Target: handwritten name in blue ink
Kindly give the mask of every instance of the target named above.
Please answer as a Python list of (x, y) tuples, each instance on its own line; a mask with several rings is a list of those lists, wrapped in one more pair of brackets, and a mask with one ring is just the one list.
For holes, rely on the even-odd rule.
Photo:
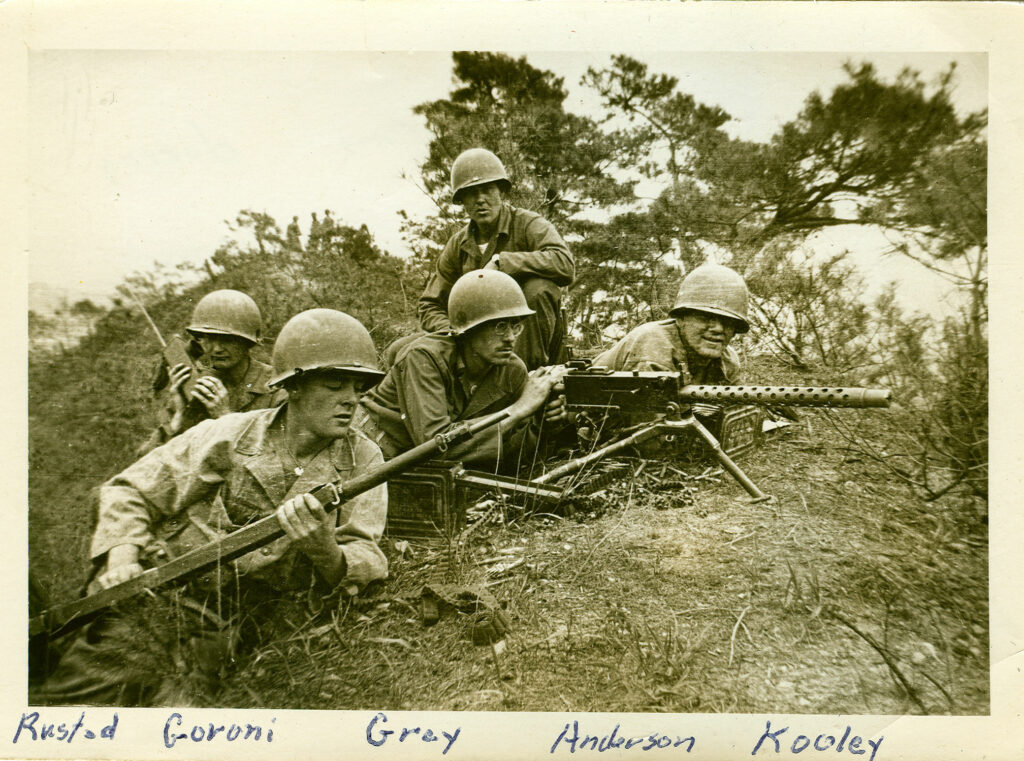
[(446, 742), (440, 755), (446, 755), (461, 733), (461, 727), (455, 728), (452, 733), (441, 730), (439, 737), (432, 728), (410, 727), (403, 727), (395, 729), (386, 729), (377, 726), (388, 723), (387, 715), (380, 711), (371, 720), (366, 729), (366, 739), (369, 744), (376, 747), (383, 747), (391, 735), (397, 734), (397, 742), (402, 743), (411, 738), (417, 738), (424, 743), (439, 742), (443, 738)]
[(85, 726), (85, 714), (84, 710), (74, 723), (48, 723), (41, 720), (40, 712), (34, 711), (22, 714), (12, 740), (15, 744), (22, 738), (38, 741), (53, 740), (70, 743), (77, 737), (82, 737), (88, 740), (99, 738), (113, 740), (115, 735), (119, 716), (114, 712), (112, 721), (96, 731)]
[[(832, 734), (796, 734), (790, 744), (788, 736), (784, 741), (779, 738), (790, 730), (788, 726), (773, 731), (770, 719), (765, 730), (750, 753), (755, 756), (762, 748), (769, 752), (773, 750), (777, 754), (787, 750), (793, 754), (799, 754), (806, 750), (811, 750), (821, 752), (830, 751), (841, 753), (845, 750), (854, 755), (864, 755), (868, 749), (861, 747), (862, 739), (859, 735), (850, 736), (853, 728), (848, 725), (839, 740)], [(885, 736), (879, 736), (876, 740), (866, 739), (867, 745), (871, 747), (869, 761), (874, 761), (877, 752)]]
[[(175, 712), (170, 715), (165, 723), (163, 731), (163, 741), (166, 748), (173, 748), (176, 743), (189, 741), (195, 743), (216, 741), (233, 743), (238, 740), (254, 742), (259, 742), (265, 733), (265, 742), (269, 743), (273, 741), (273, 729), (268, 727), (265, 731), (261, 725), (232, 723), (216, 725), (212, 722), (201, 724), (195, 724), (183, 731), (179, 731), (184, 725), (184, 719), (180, 713)], [(271, 723), (276, 722), (276, 717), (271, 719)]]
[(554, 754), (563, 742), (568, 748), (570, 753), (586, 750), (593, 750), (604, 752), (610, 749), (631, 749), (635, 747), (639, 750), (646, 751), (684, 746), (687, 753), (692, 752), (696, 739), (692, 736), (684, 737), (656, 732), (638, 736), (619, 736), (620, 724), (616, 724), (610, 733), (603, 735), (580, 735), (578, 721), (574, 720), (571, 725), (567, 723), (550, 748), (550, 753)]

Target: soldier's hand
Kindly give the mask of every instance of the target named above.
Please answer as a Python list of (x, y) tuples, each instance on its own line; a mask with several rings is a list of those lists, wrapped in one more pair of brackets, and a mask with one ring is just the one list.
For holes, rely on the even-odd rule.
[(566, 400), (564, 395), (557, 395), (546, 404), (544, 412), (544, 419), (545, 423), (553, 423), (562, 422), (568, 419), (568, 414), (566, 406)]
[(142, 574), (144, 570), (138, 561), (139, 548), (135, 545), (128, 544), (113, 547), (107, 554), (107, 569), (96, 579), (103, 588), (114, 586)]
[(483, 269), (500, 270), (500, 255), (495, 253), (491, 258), (483, 268)]
[(524, 417), (530, 416), (542, 407), (549, 399), (552, 389), (561, 379), (564, 372), (559, 372), (560, 366), (553, 367), (542, 367), (530, 372), (529, 377), (519, 397), (515, 403), (516, 411)]
[(192, 396), (203, 404), (212, 418), (218, 418), (230, 413), (229, 398), (229, 393), (221, 380), (213, 376), (203, 376), (197, 380), (193, 389)]
[(337, 546), (334, 536), (334, 515), (327, 513), (316, 498), (307, 493), (288, 500), (278, 507), (276, 514), (284, 532), (300, 551), (312, 556), (317, 556)]
[(187, 365), (183, 363), (179, 363), (172, 368), (169, 375), (170, 381), (169, 389), (172, 394), (182, 395), (182, 386), (187, 381), (191, 374), (191, 368)]
[(180, 432), (184, 425), (184, 417), (188, 402), (184, 396), (183, 387), (191, 375), (191, 368), (182, 362), (172, 367), (169, 376), (170, 380), (169, 391), (172, 414), (169, 427), (172, 436)]

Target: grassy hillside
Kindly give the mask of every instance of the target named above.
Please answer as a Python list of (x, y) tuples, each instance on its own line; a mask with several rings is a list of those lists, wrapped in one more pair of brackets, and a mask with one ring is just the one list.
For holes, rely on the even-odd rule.
[[(729, 476), (702, 477), (708, 467), (663, 460), (627, 460), (631, 473), (565, 516), (523, 518), (513, 509), (501, 523), (475, 530), (464, 551), (452, 556), (445, 543), (413, 543), (410, 554), (389, 545), (392, 579), (367, 600), (332, 600), (318, 617), (291, 615), (280, 637), (257, 652), (226, 685), (219, 704), (282, 707), (477, 710), (980, 714), (988, 713), (987, 527), (967, 504), (925, 505), (880, 467), (850, 452), (820, 412), (804, 412), (801, 420), (743, 460), (747, 473), (776, 499), (767, 504), (753, 503)], [(456, 582), (485, 584), (505, 605), (513, 630), (496, 649), (472, 645), (466, 615), (452, 612), (427, 629), (418, 617), (418, 591), (441, 568)], [(827, 414), (860, 415), (869, 438), (885, 441), (887, 413), (845, 411)]]
[[(703, 463), (687, 464), (671, 459), (627, 459), (628, 474), (576, 506), (575, 513), (526, 516), (511, 509), (500, 521), (476, 528), (458, 553), (441, 543), (385, 544), (392, 561), (392, 578), (359, 600), (329, 598), (316, 616), (301, 605), (275, 623), (279, 633), (241, 661), (215, 701), (218, 705), (304, 708), (791, 712), (798, 713), (988, 713), (987, 535), (983, 502), (951, 494), (926, 504), (879, 462), (852, 450), (827, 417), (840, 415), (879, 453), (897, 448), (895, 410), (804, 412), (799, 421), (746, 457), (742, 465), (774, 501), (753, 505), (735, 482)], [(87, 572), (87, 550), (95, 517), (94, 488), (128, 464), (155, 422), (150, 383), (157, 355), (155, 343), (137, 310), (115, 307), (103, 315), (77, 346), (56, 353), (35, 351), (29, 360), (29, 560), (32, 571), (53, 600), (75, 596)], [(163, 332), (181, 329), (198, 294), (220, 286), (249, 291), (265, 309), (269, 341), (290, 314), (313, 305), (343, 307), (371, 325), (379, 348), (409, 327), (402, 274), (392, 260), (347, 261), (333, 254), (308, 262), (238, 253), (222, 257), (215, 278), (191, 289), (151, 297), (151, 312)], [(442, 577), (452, 582), (485, 584), (505, 605), (513, 630), (496, 648), (474, 646), (467, 635), (467, 616), (450, 611), (430, 629), (420, 622), (418, 596), (425, 580)], [(806, 384), (836, 381), (810, 370), (799, 375), (764, 358), (747, 358), (750, 380)]]

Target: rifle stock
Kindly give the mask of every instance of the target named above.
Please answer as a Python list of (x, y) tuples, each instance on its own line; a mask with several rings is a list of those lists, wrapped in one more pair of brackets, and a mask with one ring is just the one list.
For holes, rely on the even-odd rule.
[[(147, 590), (154, 590), (203, 572), (248, 553), (284, 535), (276, 514), (270, 514), (220, 539), (186, 553), (127, 581), (80, 599), (56, 606), (29, 620), (29, 637), (45, 634), (51, 637), (67, 633), (82, 625), (105, 609)], [(460, 423), (450, 430), (344, 483), (332, 482), (318, 486), (311, 492), (328, 512), (357, 496), (384, 483), (392, 477), (427, 459), (453, 445), (469, 439), (477, 433), (500, 422), (509, 415), (506, 409), (471, 423)]]

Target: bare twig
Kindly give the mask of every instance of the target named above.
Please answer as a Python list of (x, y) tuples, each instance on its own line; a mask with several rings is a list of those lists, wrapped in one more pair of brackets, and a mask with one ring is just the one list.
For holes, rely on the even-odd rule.
[[(743, 618), (750, 608), (749, 604), (740, 614), (732, 630), (730, 642), (729, 658), (728, 665), (731, 666), (733, 662), (735, 641), (736, 635)], [(749, 631), (748, 633), (748, 639), (749, 637)]]
[(840, 614), (833, 610), (829, 610), (828, 614), (844, 625), (868, 643), (882, 658), (907, 695), (926, 716), (930, 713), (920, 698), (917, 691), (910, 683), (887, 651), (869, 635), (861, 630), (855, 625)]

